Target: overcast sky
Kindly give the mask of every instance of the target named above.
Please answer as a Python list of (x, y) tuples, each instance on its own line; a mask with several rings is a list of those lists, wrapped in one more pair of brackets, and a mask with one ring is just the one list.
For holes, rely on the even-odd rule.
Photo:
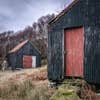
[(37, 21), (38, 18), (47, 14), (57, 13), (58, 12), (66, 6), (71, 2), (73, 1), (71, 0), (0, 0), (0, 32), (4, 31), (11, 30), (17, 31), (22, 29), (26, 27), (28, 25), (32, 25), (33, 22)]

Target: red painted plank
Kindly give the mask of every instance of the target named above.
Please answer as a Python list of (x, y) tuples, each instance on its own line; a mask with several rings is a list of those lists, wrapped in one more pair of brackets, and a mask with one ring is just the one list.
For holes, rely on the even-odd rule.
[(32, 68), (32, 56), (28, 56), (24, 55), (23, 58), (23, 67), (26, 68)]
[(66, 70), (65, 71), (65, 76), (68, 76), (81, 77), (83, 76), (83, 28), (81, 27), (82, 28), (77, 28), (69, 29), (65, 30), (65, 44), (64, 42), (65, 48), (65, 53), (66, 51), (65, 58), (65, 64), (66, 62), (65, 67)]

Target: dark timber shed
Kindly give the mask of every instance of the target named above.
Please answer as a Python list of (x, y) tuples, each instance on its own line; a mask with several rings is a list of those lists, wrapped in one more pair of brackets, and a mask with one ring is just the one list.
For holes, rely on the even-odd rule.
[(74, 77), (83, 77), (87, 82), (96, 84), (100, 84), (100, 0), (75, 0), (66, 8), (55, 18), (51, 21), (49, 23), (48, 42), (48, 76), (49, 80), (54, 81), (60, 81), (69, 76)]
[(17, 68), (24, 68), (39, 67), (41, 64), (41, 55), (39, 51), (36, 47), (32, 45), (31, 41), (27, 40), (26, 40), (22, 42), (16, 46), (15, 45), (15, 49), (14, 47), (11, 51), (10, 50), (7, 56), (7, 58), (9, 66), (16, 69)]

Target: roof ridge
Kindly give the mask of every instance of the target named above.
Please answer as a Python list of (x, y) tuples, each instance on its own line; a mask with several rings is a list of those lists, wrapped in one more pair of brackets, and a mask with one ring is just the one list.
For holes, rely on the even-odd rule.
[(41, 54), (40, 50), (31, 42), (33, 41), (29, 41), (34, 48)]
[(21, 43), (16, 45), (13, 49), (8, 52), (8, 53), (12, 53), (17, 51), (18, 50), (28, 42), (30, 40), (26, 40), (22, 42)]
[(49, 22), (49, 24), (55, 22), (57, 20), (64, 14), (71, 9), (74, 5), (80, 1), (81, 0), (75, 0), (66, 7), (65, 8), (65, 9), (61, 11), (58, 15)]

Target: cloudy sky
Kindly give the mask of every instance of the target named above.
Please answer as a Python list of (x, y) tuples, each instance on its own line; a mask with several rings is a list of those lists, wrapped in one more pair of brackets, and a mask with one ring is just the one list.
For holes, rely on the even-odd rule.
[(17, 31), (22, 29), (26, 27), (24, 26), (31, 25), (32, 25), (33, 22), (37, 21), (38, 18), (47, 14), (57, 13), (71, 2), (73, 1), (71, 0), (0, 0), (0, 32), (4, 31), (11, 30)]

